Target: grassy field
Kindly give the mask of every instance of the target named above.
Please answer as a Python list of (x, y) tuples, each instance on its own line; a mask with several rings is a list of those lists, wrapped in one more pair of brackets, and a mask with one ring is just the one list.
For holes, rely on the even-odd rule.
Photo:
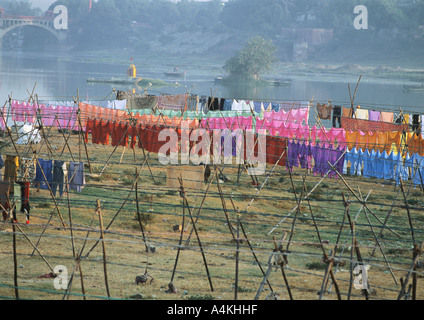
[[(26, 226), (24, 216), (18, 212), (19, 229), (16, 226), (16, 261), (19, 299), (79, 300), (88, 299), (226, 300), (235, 298), (236, 274), (238, 269), (237, 299), (252, 300), (256, 296), (269, 266), (273, 269), (258, 298), (265, 299), (273, 292), (282, 300), (290, 299), (288, 285), (293, 299), (318, 300), (327, 266), (323, 259), (323, 249), (329, 257), (336, 247), (336, 258), (340, 265), (332, 267), (342, 299), (347, 299), (350, 287), (357, 276), (351, 274), (351, 261), (355, 265), (358, 260), (352, 246), (352, 235), (346, 212), (355, 220), (355, 234), (363, 261), (371, 267), (368, 272), (370, 299), (396, 299), (413, 260), (413, 244), (420, 245), (423, 238), (424, 215), (422, 190), (406, 184), (405, 195), (389, 181), (349, 176), (322, 179), (297, 168), (290, 177), (285, 167), (277, 166), (268, 179), (266, 175), (259, 177), (259, 186), (252, 185), (252, 178), (243, 170), (237, 185), (238, 165), (220, 167), (230, 181), (221, 184), (223, 201), (215, 179), (210, 185), (205, 182), (202, 189), (185, 189), (190, 210), (186, 207), (178, 189), (167, 187), (166, 168), (159, 163), (156, 154), (149, 154), (149, 167), (145, 164), (142, 150), (108, 146), (87, 144), (87, 154), (77, 135), (71, 135), (69, 143), (73, 154), (65, 147), (63, 136), (54, 130), (49, 133), (49, 142), (55, 147), (53, 155), (49, 155), (47, 143), (32, 146), (39, 158), (70, 161), (74, 159), (84, 161), (87, 184), (81, 193), (72, 191), (57, 198), (58, 208), (48, 190), (31, 189), (31, 224)], [(0, 299), (15, 298), (14, 277), (13, 226), (8, 222), (0, 224)], [(39, 278), (53, 271), (56, 266), (66, 266), (69, 278), (74, 274), (69, 291), (54, 288), (54, 278)], [(417, 269), (417, 299), (424, 299), (423, 269)], [(279, 259), (270, 259), (276, 244), (280, 246), (280, 258), (286, 256), (284, 271), (287, 282), (283, 278)], [(335, 286), (330, 280), (322, 299), (337, 299)], [(3, 154), (17, 154), (9, 138), (3, 138)], [(146, 273), (154, 279), (151, 283), (136, 285), (135, 278)], [(317, 189), (296, 210), (297, 200), (304, 197), (304, 185), (307, 190)], [(359, 288), (351, 287), (351, 299), (366, 299)], [(100, 202), (105, 241), (100, 241), (100, 217), (96, 201)], [(167, 294), (178, 254), (173, 282), (178, 292)], [(32, 150), (26, 146), (17, 146), (21, 155), (31, 154)], [(237, 226), (237, 209), (247, 238)], [(137, 185), (137, 198), (135, 192), (136, 168), (141, 170)], [(356, 197), (367, 198), (367, 211)], [(190, 212), (195, 222), (197, 237), (190, 219)], [(182, 226), (183, 233), (174, 230), (174, 226)], [(349, 202), (348, 208), (344, 206), (343, 194)], [(143, 231), (137, 213), (137, 199)], [(76, 259), (82, 251), (79, 267)], [(388, 213), (386, 228), (382, 227)], [(240, 239), (237, 251), (237, 231)], [(269, 232), (281, 222), (274, 232)], [(268, 165), (267, 174), (273, 169)], [(154, 249), (146, 252), (146, 246)], [(411, 233), (409, 217), (413, 228)]]

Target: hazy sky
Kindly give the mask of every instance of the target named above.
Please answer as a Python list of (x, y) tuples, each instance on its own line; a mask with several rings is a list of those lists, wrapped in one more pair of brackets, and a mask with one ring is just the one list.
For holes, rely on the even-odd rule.
[(42, 9), (43, 10), (47, 10), (50, 5), (56, 1), (54, 0), (30, 0), (30, 4), (31, 3), (33, 7), (38, 7)]

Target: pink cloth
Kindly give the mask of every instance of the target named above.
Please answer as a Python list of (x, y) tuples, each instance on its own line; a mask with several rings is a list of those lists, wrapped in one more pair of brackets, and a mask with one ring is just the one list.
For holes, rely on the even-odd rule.
[(334, 142), (336, 139), (338, 143), (338, 147), (346, 148), (346, 133), (344, 129), (342, 128), (334, 128), (334, 127), (330, 129), (328, 136), (333, 145), (334, 143)]
[(394, 116), (393, 112), (384, 112), (382, 111), (380, 115), (380, 118), (382, 122), (386, 122), (393, 123)]
[(297, 135), (296, 135), (298, 140), (302, 142), (305, 141), (309, 141), (310, 133), (309, 126), (305, 125), (306, 126), (302, 126), (300, 123), (299, 126), (297, 130)]

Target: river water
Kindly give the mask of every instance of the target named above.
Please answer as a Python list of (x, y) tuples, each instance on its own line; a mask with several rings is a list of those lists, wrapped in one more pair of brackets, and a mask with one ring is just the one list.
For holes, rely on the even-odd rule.
[[(64, 55), (53, 52), (36, 52), (14, 51), (2, 53), (0, 63), (0, 97), (5, 102), (11, 95), (14, 99), (23, 100), (27, 99), (35, 86), (35, 90), (40, 100), (70, 100), (78, 95), (81, 100), (91, 100), (114, 99), (113, 89), (124, 91), (134, 89), (138, 92), (144, 92), (145, 88), (103, 84), (91, 84), (86, 82), (87, 78), (107, 78), (124, 76), (129, 64), (91, 62), (83, 56), (69, 54)], [(280, 78), (291, 78), (293, 83), (289, 86), (279, 87), (270, 86), (253, 88), (237, 86), (225, 86), (214, 82), (215, 77), (223, 74), (221, 66), (191, 63), (179, 68), (187, 72), (185, 79), (172, 79), (166, 78), (163, 72), (172, 70), (171, 64), (167, 61), (144, 61), (138, 68), (139, 73), (143, 78), (161, 79), (168, 82), (170, 86), (146, 88), (149, 94), (176, 94), (188, 92), (194, 94), (219, 97), (261, 101), (270, 100), (288, 101), (297, 100), (302, 101), (313, 100), (323, 103), (331, 99), (334, 104), (350, 106), (348, 83), (353, 94), (359, 75), (307, 74), (284, 74)], [(406, 82), (399, 80), (387, 80), (362, 77), (355, 99), (355, 104), (367, 108), (391, 110), (398, 111), (400, 106), (406, 112), (424, 113), (424, 93), (407, 93), (402, 90)]]

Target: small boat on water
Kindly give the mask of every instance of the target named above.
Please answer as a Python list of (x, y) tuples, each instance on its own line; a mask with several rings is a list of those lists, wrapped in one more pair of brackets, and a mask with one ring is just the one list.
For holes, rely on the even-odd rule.
[(276, 86), (290, 86), (292, 83), (293, 82), (289, 79), (283, 79), (279, 80), (265, 80), (269, 85)]
[(171, 72), (164, 72), (165, 76), (175, 78), (184, 78), (186, 76), (186, 72), (182, 72), (175, 71)]
[(404, 85), (403, 91), (408, 92), (424, 92), (424, 83), (420, 84), (422, 85)]
[(121, 85), (135, 85), (139, 83), (143, 78), (139, 77), (135, 78), (115, 78), (113, 77), (108, 79), (104, 79), (88, 78), (87, 81), (89, 83), (103, 83)]

